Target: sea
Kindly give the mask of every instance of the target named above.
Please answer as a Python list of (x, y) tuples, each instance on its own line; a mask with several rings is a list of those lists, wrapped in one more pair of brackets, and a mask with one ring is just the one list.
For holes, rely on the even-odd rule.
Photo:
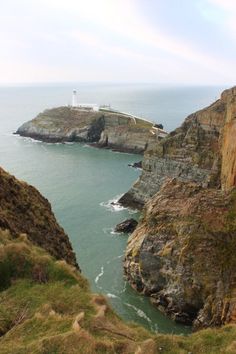
[(210, 104), (218, 98), (224, 87), (206, 86), (202, 87), (170, 86), (154, 84), (76, 83), (70, 84), (58, 84), (24, 85), (0, 87), (0, 165), (16, 177), (33, 185), (49, 200), (58, 221), (69, 236), (83, 274), (88, 279), (93, 292), (104, 294), (117, 314), (126, 321), (135, 322), (154, 332), (181, 334), (185, 335), (191, 332), (190, 328), (173, 322), (154, 307), (148, 298), (139, 294), (131, 288), (124, 277), (122, 265), (128, 235), (114, 233), (114, 228), (116, 224), (130, 217), (139, 218), (139, 212), (117, 206), (112, 203), (131, 187), (140, 174), (140, 170), (129, 167), (130, 163), (140, 161), (142, 156), (99, 149), (80, 143), (57, 144), (44, 143), (21, 137), (13, 134), (21, 124), (33, 118), (45, 109), (70, 104), (73, 89), (77, 90), (79, 103), (110, 104), (112, 108), (139, 116), (157, 123), (161, 123), (167, 131), (173, 130), (181, 124), (187, 115)]

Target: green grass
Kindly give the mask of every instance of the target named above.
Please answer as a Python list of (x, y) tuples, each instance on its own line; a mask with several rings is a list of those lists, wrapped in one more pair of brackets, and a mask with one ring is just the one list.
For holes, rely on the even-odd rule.
[[(56, 261), (44, 251), (38, 247), (32, 245), (23, 235), (15, 239), (11, 237), (10, 232), (0, 232), (0, 277), (1, 281), (0, 302), (0, 354), (7, 354), (72, 354), (76, 353), (87, 354), (121, 353), (125, 354), (138, 353), (164, 353), (169, 354), (190, 353), (203, 354), (236, 353), (236, 325), (229, 325), (219, 329), (209, 329), (197, 332), (189, 336), (155, 335), (136, 325), (124, 323), (110, 308), (105, 298), (100, 295), (91, 294), (88, 283), (76, 269), (61, 261)], [(84, 316), (79, 323), (80, 329), (72, 327), (77, 315), (84, 312)], [(105, 310), (101, 313), (103, 306)]]

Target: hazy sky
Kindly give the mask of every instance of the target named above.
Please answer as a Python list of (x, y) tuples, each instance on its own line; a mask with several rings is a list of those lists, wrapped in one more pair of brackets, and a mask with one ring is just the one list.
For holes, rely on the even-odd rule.
[(1, 0), (0, 15), (0, 83), (87, 81), (179, 83), (186, 84), (224, 84), (231, 85), (236, 83), (236, 0), (39, 0)]

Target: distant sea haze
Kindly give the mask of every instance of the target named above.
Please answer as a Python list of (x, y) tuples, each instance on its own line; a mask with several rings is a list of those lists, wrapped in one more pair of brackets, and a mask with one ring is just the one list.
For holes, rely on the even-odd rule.
[(162, 123), (167, 131), (171, 131), (181, 124), (187, 115), (210, 104), (218, 98), (224, 87), (220, 86), (205, 86), (189, 87), (163, 86), (152, 84), (74, 84), (57, 85), (37, 86), (30, 87), (26, 86), (20, 87), (0, 87), (0, 101), (1, 105), (0, 110), (3, 110), (2, 104), (9, 107), (14, 102), (13, 111), (17, 106), (21, 110), (21, 102), (26, 103), (25, 112), (22, 111), (22, 117), (20, 117), (21, 112), (19, 110), (18, 122), (22, 123), (27, 120), (31, 119), (42, 110), (62, 105), (71, 104), (72, 96), (72, 90), (76, 89), (78, 93), (78, 99), (79, 103), (110, 104), (113, 108), (145, 118), (149, 119), (157, 123)]
[[(73, 88), (77, 89), (79, 102), (84, 103), (110, 104), (115, 109), (143, 117), (164, 125), (165, 130), (171, 131), (181, 124), (187, 115), (212, 103), (224, 88), (220, 87), (163, 87), (147, 84), (143, 85), (87, 84), (23, 87), (0, 87), (0, 165), (13, 174), (38, 188), (50, 201), (57, 218), (69, 236), (81, 267), (84, 275), (89, 279), (93, 291), (100, 292), (107, 295), (111, 304), (121, 317), (141, 324), (152, 330), (172, 333), (185, 333), (190, 330), (175, 323), (153, 308), (148, 299), (137, 294), (125, 281), (123, 277), (122, 260), (127, 240), (127, 235), (118, 235), (114, 233), (114, 226), (118, 223), (131, 216), (130, 211), (123, 208), (115, 208), (112, 202), (128, 190), (134, 181), (138, 178), (140, 171), (129, 167), (128, 164), (139, 161), (141, 156), (129, 154), (115, 153), (107, 150), (97, 149), (81, 144), (47, 144), (16, 136), (12, 134), (22, 123), (35, 117), (38, 113), (47, 108), (70, 104)], [(138, 213), (132, 216), (138, 218)]]

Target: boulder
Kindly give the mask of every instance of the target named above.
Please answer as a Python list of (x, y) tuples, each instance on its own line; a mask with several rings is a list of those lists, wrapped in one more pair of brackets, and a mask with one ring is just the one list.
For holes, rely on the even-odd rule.
[(132, 219), (128, 219), (116, 225), (115, 230), (115, 232), (130, 233), (132, 233), (136, 228), (138, 224), (138, 223), (135, 219), (131, 218)]

